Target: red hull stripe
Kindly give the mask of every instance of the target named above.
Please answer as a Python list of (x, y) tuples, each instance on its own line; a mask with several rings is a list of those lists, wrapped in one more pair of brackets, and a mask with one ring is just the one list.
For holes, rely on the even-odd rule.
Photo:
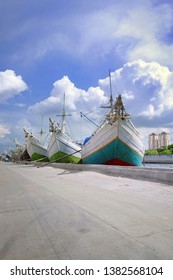
[(129, 166), (136, 166), (134, 165), (129, 163), (121, 160), (117, 158), (115, 159), (113, 159), (108, 161), (103, 164), (108, 165), (114, 165)]

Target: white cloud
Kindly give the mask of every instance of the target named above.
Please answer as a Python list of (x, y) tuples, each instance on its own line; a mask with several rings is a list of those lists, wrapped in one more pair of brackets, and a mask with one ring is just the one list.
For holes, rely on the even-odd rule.
[(139, 116), (143, 116), (148, 118), (149, 119), (153, 119), (155, 117), (160, 117), (164, 111), (164, 107), (163, 104), (159, 104), (156, 110), (152, 104), (149, 104), (146, 110), (147, 111), (144, 111), (138, 114)]
[[(135, 61), (124, 64), (121, 68), (111, 73), (112, 81), (113, 96), (115, 101), (116, 95), (121, 94), (126, 107), (127, 112), (131, 114), (133, 122), (139, 131), (141, 130), (146, 139), (148, 131), (155, 128), (155, 132), (162, 127), (167, 127), (171, 133), (173, 132), (172, 123), (173, 107), (173, 73), (166, 67), (154, 62), (146, 62), (140, 59)], [(98, 86), (88, 88), (88, 90), (79, 89), (66, 75), (63, 78), (55, 81), (52, 90), (47, 98), (29, 107), (28, 111), (25, 114), (25, 119), (21, 117), (21, 121), (16, 124), (11, 130), (17, 137), (17, 133), (21, 134), (20, 139), (23, 139), (23, 134), (21, 130), (24, 126), (37, 134), (41, 126), (41, 115), (44, 114), (44, 122), (47, 127), (45, 131), (48, 131), (48, 116), (52, 117), (56, 120), (55, 116), (62, 113), (63, 94), (66, 93), (66, 112), (72, 114), (72, 118), (68, 118), (72, 125), (72, 131), (75, 132), (74, 138), (78, 140), (92, 133), (95, 127), (92, 125), (85, 124), (83, 117), (83, 128), (84, 136), (79, 136), (82, 134), (80, 113), (81, 111), (86, 114), (91, 120), (97, 123), (101, 120), (103, 109), (99, 109), (101, 105), (108, 103), (110, 91), (109, 78), (101, 79), (98, 82)], [(1, 126), (2, 135), (8, 135), (9, 130), (2, 130), (5, 128)], [(87, 114), (88, 111), (92, 113)]]
[[(34, 116), (43, 114), (45, 121), (47, 118), (47, 124), (50, 116), (56, 121), (60, 122), (61, 117), (57, 118), (56, 116), (62, 114), (63, 104), (63, 96), (65, 92), (65, 100), (66, 104), (65, 108), (67, 114), (71, 114), (71, 117), (67, 118), (67, 131), (72, 135), (75, 140), (82, 140), (87, 135), (93, 132), (93, 130), (95, 127), (92, 123), (86, 120), (86, 118), (81, 118), (80, 111), (87, 115), (88, 118), (97, 123), (100, 118), (100, 105), (104, 102), (105, 98), (103, 90), (100, 89), (100, 87), (90, 87), (87, 91), (76, 87), (70, 80), (66, 75), (63, 78), (54, 82), (52, 90), (49, 97), (45, 99), (40, 102), (33, 105), (28, 108), (28, 115)], [(87, 114), (92, 111), (89, 115)]]
[[(15, 145), (13, 140), (15, 139), (20, 143), (23, 145), (25, 144), (25, 139), (23, 129), (24, 127), (28, 129), (28, 130), (32, 132), (33, 126), (26, 118), (22, 118), (22, 115), (21, 118), (17, 122), (13, 121), (13, 114), (11, 114), (11, 117), (10, 124), (6, 124), (0, 125), (0, 153), (4, 151), (2, 150), (9, 149), (15, 149)], [(35, 135), (38, 136), (38, 135), (39, 134)], [(8, 120), (9, 122), (9, 119)]]
[(82, 89), (77, 88), (69, 79), (66, 75), (63, 78), (54, 82), (52, 92), (51, 90), (50, 96), (46, 99), (29, 107), (29, 111), (37, 112), (38, 113), (55, 113), (60, 113), (62, 112), (63, 96), (65, 92), (65, 98), (66, 110), (70, 111), (74, 111), (78, 110), (78, 112), (82, 111), (83, 109), (86, 110), (99, 105), (103, 102), (104, 98), (104, 94), (103, 90), (100, 89), (100, 87), (91, 87), (86, 91)]
[(155, 60), (169, 63), (169, 55), (173, 50), (173, 46), (166, 43), (165, 38), (171, 30), (173, 25), (173, 10), (171, 5), (167, 3), (161, 3), (158, 5), (153, 5), (152, 1), (148, 1), (144, 3), (139, 2), (139, 4), (130, 8), (120, 22), (118, 26), (116, 36), (118, 36), (122, 39), (126, 37), (129, 42), (131, 39), (131, 43), (128, 48), (126, 54), (129, 60), (141, 58), (145, 60)]
[(0, 72), (0, 103), (2, 103), (8, 100), (26, 90), (27, 90), (27, 86), (25, 82), (23, 81), (21, 76), (17, 76), (15, 72), (12, 70), (7, 70), (3, 72)]
[(131, 91), (127, 92), (126, 91), (122, 92), (122, 97), (128, 100), (129, 98), (129, 100), (133, 100), (134, 98), (134, 96), (132, 92)]
[[(167, 37), (173, 25), (173, 11), (171, 3), (155, 3), (151, 0), (139, 1), (129, 1), (110, 1), (109, 5), (105, 5), (103, 0), (99, 4), (94, 6), (89, 3), (86, 9), (82, 9), (79, 3), (76, 10), (66, 16), (62, 12), (62, 15), (50, 17), (49, 12), (46, 18), (39, 14), (39, 21), (35, 16), (31, 22), (30, 18), (25, 20), (23, 25), (15, 26), (15, 32), (10, 35), (14, 37), (14, 33), (19, 37), (25, 34), (29, 34), (30, 41), (25, 41), (21, 53), (15, 53), (13, 58), (23, 60), (32, 57), (32, 60), (39, 59), (52, 52), (58, 54), (64, 54), (79, 57), (86, 62), (90, 62), (91, 54), (94, 61), (95, 57), (99, 59), (111, 54), (118, 57), (123, 61), (132, 61), (141, 58), (147, 61), (157, 60), (161, 63), (171, 65), (170, 57), (173, 51), (173, 45), (167, 43)], [(31, 45), (34, 39), (34, 49)]]
[(24, 118), (19, 119), (15, 126), (15, 127), (12, 128), (16, 131), (22, 131), (22, 135), (23, 134), (23, 130), (21, 129), (26, 128), (30, 130), (32, 129), (32, 125), (31, 124), (26, 117), (22, 117)]
[(26, 104), (21, 103), (17, 103), (14, 105), (21, 108), (26, 107)]
[[(124, 64), (123, 67), (111, 73), (112, 81), (113, 96), (114, 100), (118, 94), (122, 94), (123, 99), (127, 112), (131, 114), (134, 124), (139, 128), (145, 126), (147, 130), (153, 127), (157, 128), (166, 126), (172, 128), (173, 102), (173, 73), (166, 67), (162, 66), (158, 63), (154, 62), (145, 62), (142, 60), (135, 61)], [(90, 87), (87, 91), (76, 87), (66, 75), (62, 79), (58, 80), (53, 84), (53, 88), (49, 97), (29, 107), (29, 114), (33, 115), (38, 114), (43, 114), (47, 117), (53, 115), (53, 119), (57, 113), (61, 115), (62, 111), (63, 94), (66, 93), (66, 111), (73, 114), (71, 118), (73, 129), (76, 133), (75, 137), (80, 129), (80, 122), (79, 117), (81, 110), (83, 113), (92, 112), (86, 116), (96, 123), (99, 123), (104, 112), (99, 106), (109, 103), (110, 86), (108, 77), (98, 80), (98, 87)], [(86, 135), (91, 133), (95, 127), (90, 125), (90, 132), (86, 127), (85, 130)]]
[(9, 129), (5, 126), (0, 124), (0, 138), (2, 139), (6, 137), (6, 136), (10, 134), (10, 133)]
[[(160, 122), (170, 122), (173, 111), (173, 73), (166, 67), (162, 66), (158, 63), (154, 62), (145, 62), (141, 59), (136, 61), (130, 62), (126, 64), (120, 69), (116, 70), (112, 75), (112, 83), (115, 83), (118, 89), (117, 95), (120, 92), (124, 98), (124, 101), (132, 114), (137, 120), (143, 118), (143, 121), (146, 120), (146, 126), (148, 121), (158, 122), (158, 118)], [(102, 84), (105, 84), (103, 79)], [(106, 79), (105, 83), (107, 83)]]
[(76, 52), (76, 48), (73, 47), (75, 54), (86, 55), (88, 54), (98, 58), (111, 54), (120, 58), (125, 61), (132, 61), (140, 58), (149, 61), (157, 61), (163, 64), (172, 65), (170, 58), (173, 52), (173, 44), (168, 44), (167, 39), (173, 26), (173, 9), (171, 4), (167, 3), (161, 3), (155, 6), (151, 0), (142, 3), (139, 1), (121, 2), (121, 1), (111, 4), (103, 9), (93, 11), (78, 18), (78, 26), (73, 26), (74, 29), (79, 36), (77, 43), (78, 52)]
[[(127, 109), (137, 121), (146, 121), (146, 125), (151, 125), (151, 121), (158, 124), (158, 120), (163, 123), (171, 120), (171, 115), (173, 111), (173, 73), (166, 67), (162, 66), (158, 63), (154, 62), (145, 62), (141, 59), (126, 64), (121, 68), (111, 73), (112, 81), (112, 85), (114, 100), (117, 94), (122, 94), (123, 99)], [(29, 111), (41, 114), (41, 113), (54, 114), (62, 112), (63, 94), (66, 93), (66, 109), (70, 112), (90, 111), (104, 103), (108, 102), (110, 92), (109, 77), (98, 81), (98, 87), (90, 87), (87, 91), (77, 88), (66, 75), (62, 79), (58, 80), (53, 84), (53, 88), (49, 97), (44, 100), (29, 107)]]

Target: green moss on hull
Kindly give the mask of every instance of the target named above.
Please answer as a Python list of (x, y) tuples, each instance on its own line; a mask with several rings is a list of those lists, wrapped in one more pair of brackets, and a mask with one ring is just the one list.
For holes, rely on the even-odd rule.
[(49, 161), (48, 157), (35, 153), (34, 153), (31, 158), (33, 161), (37, 161), (37, 160), (41, 162), (43, 161), (44, 162), (48, 162)]
[(72, 155), (68, 155), (64, 153), (59, 151), (50, 158), (50, 161), (65, 163), (79, 163), (79, 162), (81, 159)]

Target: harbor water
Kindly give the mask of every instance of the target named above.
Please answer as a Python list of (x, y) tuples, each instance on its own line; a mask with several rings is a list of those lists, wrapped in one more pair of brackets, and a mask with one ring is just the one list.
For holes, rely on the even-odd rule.
[(168, 169), (169, 168), (173, 168), (173, 163), (143, 163), (142, 167), (149, 168), (163, 168)]

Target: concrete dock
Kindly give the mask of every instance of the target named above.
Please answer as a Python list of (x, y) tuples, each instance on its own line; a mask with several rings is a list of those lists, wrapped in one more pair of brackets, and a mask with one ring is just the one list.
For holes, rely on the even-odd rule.
[(173, 187), (169, 184), (117, 176), (111, 176), (104, 173), (90, 170), (69, 170), (56, 167), (46, 166), (39, 168), (33, 165), (22, 165), (10, 163), (0, 162), (0, 260), (34, 259), (85, 260), (119, 259), (142, 260), (173, 259)]

